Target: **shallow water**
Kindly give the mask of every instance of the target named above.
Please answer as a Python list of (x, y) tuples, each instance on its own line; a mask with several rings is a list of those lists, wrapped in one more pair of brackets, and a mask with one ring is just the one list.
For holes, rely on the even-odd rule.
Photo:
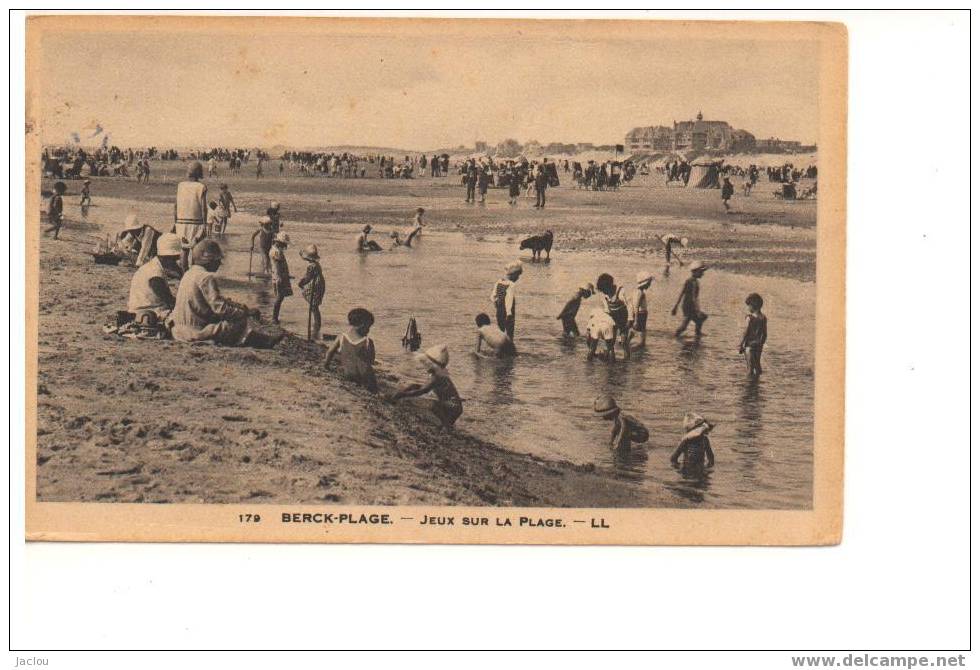
[[(555, 251), (551, 263), (525, 263), (525, 272), (518, 283), (516, 343), (521, 353), (515, 361), (501, 361), (475, 356), (475, 315), (481, 311), (493, 315), (489, 294), (505, 263), (518, 257), (517, 243), (475, 241), (458, 234), (427, 231), (417, 246), (361, 255), (354, 252), (356, 229), (349, 226), (287, 224), (292, 243), (287, 252), (295, 292), (282, 309), (282, 326), (302, 336), (307, 332), (307, 306), (296, 283), (306, 269), (298, 250), (311, 241), (319, 246), (328, 292), (322, 310), (324, 332), (336, 333), (346, 327), (346, 312), (361, 305), (376, 314), (372, 334), (379, 357), (406, 377), (424, 378), (419, 366), (400, 345), (409, 316), (416, 316), (425, 347), (445, 342), (450, 350), (450, 373), (464, 399), (464, 413), (457, 426), (515, 451), (611, 467), (637, 484), (638, 506), (651, 492), (663, 499), (664, 488), (674, 497), (700, 506), (775, 509), (810, 508), (812, 495), (814, 284), (787, 279), (738, 275), (709, 269), (701, 283), (702, 309), (710, 315), (701, 339), (672, 337), (680, 319), (668, 314), (688, 273), (675, 265), (669, 276), (663, 276), (663, 260)], [(557, 314), (579, 284), (607, 271), (632, 292), (637, 270), (650, 270), (657, 278), (647, 297), (650, 313), (646, 350), (611, 363), (598, 359), (587, 362), (585, 341), (563, 341)], [(686, 411), (697, 411), (717, 426), (710, 436), (717, 464), (706, 480), (688, 481), (669, 465), (669, 456), (683, 434), (682, 420)], [(649, 428), (651, 438), (626, 462), (617, 459), (608, 447), (610, 424), (594, 416), (592, 399), (606, 391)], [(750, 380), (737, 349), (744, 323), (744, 297), (754, 290), (765, 297), (770, 337), (763, 358), (764, 375), (757, 381)], [(226, 244), (231, 252), (219, 273), (238, 279), (246, 277), (250, 232), (229, 235)], [(229, 292), (268, 311), (273, 297), (267, 283), (257, 279), (250, 283), (236, 282)], [(596, 297), (584, 301), (577, 320), (583, 333), (589, 313), (600, 306)], [(377, 229), (373, 238), (387, 248), (389, 229)]]

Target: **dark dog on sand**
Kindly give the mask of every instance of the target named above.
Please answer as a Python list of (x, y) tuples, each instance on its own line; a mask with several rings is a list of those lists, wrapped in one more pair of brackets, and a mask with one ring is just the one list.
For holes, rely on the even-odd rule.
[(521, 241), (520, 246), (520, 250), (529, 249), (532, 251), (532, 260), (539, 260), (542, 252), (546, 254), (548, 260), (550, 260), (550, 253), (553, 243), (553, 232), (549, 230), (543, 234), (529, 237)]

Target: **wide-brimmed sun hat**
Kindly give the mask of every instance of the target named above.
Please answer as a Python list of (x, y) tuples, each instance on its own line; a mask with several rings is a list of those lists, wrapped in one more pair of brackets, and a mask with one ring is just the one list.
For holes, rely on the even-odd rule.
[(708, 269), (709, 266), (705, 263), (701, 261), (695, 261), (690, 267), (690, 272), (702, 272)]
[(703, 427), (708, 428), (708, 421), (702, 416), (696, 412), (689, 412), (684, 415), (684, 430), (690, 432), (693, 430)]
[(258, 223), (261, 225), (270, 224), (273, 222), (272, 221), (271, 217), (267, 216), (263, 216), (259, 218)]
[(289, 245), (290, 239), (287, 233), (280, 231), (275, 234), (274, 238), (274, 242), (285, 244)]
[(300, 252), (300, 257), (305, 260), (319, 260), (319, 255), (317, 246), (314, 244), (309, 244), (303, 248)]
[(422, 352), (415, 354), (415, 358), (427, 369), (439, 371), (445, 370), (449, 362), (449, 354), (448, 347), (443, 344), (439, 344), (431, 347)]
[(270, 205), (270, 208), (274, 210), (278, 210), (280, 207), (280, 203), (276, 201), (272, 201)]
[(164, 233), (157, 241), (157, 256), (180, 256), (183, 248), (180, 238), (176, 234), (170, 233)]
[(505, 266), (505, 270), (506, 274), (523, 273), (523, 263), (519, 261), (514, 261), (509, 263)]
[(637, 287), (641, 287), (650, 285), (654, 280), (653, 275), (648, 271), (639, 271), (636, 276)]
[(589, 293), (595, 293), (595, 287), (592, 282), (586, 281), (580, 284), (579, 290), (585, 291)]
[(607, 416), (620, 409), (613, 397), (608, 395), (600, 395), (594, 400), (593, 407), (595, 412), (603, 416)]

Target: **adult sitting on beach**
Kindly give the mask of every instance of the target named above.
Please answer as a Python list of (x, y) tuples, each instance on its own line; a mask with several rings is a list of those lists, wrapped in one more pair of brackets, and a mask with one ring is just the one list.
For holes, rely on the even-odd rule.
[(116, 236), (115, 247), (118, 252), (127, 257), (134, 267), (141, 267), (155, 254), (160, 233), (151, 226), (140, 223), (135, 213), (129, 213), (126, 218), (120, 231)]
[(154, 326), (164, 321), (174, 307), (175, 299), (168, 285), (168, 279), (179, 279), (183, 274), (179, 266), (182, 249), (180, 239), (174, 234), (168, 233), (161, 236), (156, 242), (157, 254), (137, 269), (131, 280), (127, 309), (133, 316), (136, 322), (145, 326)]
[(183, 276), (179, 285), (170, 321), (172, 335), (175, 340), (186, 342), (210, 341), (224, 346), (250, 346), (258, 348), (271, 348), (281, 340), (284, 335), (270, 336), (249, 328), (248, 317), (258, 318), (259, 311), (224, 297), (220, 291), (215, 273), (222, 264), (223, 253), (218, 243), (210, 239), (204, 239), (197, 243), (191, 253), (192, 265)]
[(203, 183), (204, 169), (202, 164), (198, 161), (194, 161), (189, 166), (186, 180), (178, 183), (174, 208), (174, 233), (182, 239), (185, 251), (182, 256), (181, 264), (185, 271), (188, 267), (188, 250), (193, 248), (202, 239), (206, 236), (207, 229), (206, 225), (208, 212), (207, 199), (207, 188)]

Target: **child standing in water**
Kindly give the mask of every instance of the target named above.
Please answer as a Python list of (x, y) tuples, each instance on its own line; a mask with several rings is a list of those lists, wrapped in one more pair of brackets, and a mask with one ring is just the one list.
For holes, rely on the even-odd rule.
[(595, 293), (595, 289), (591, 282), (585, 282), (577, 290), (574, 296), (565, 304), (560, 313), (556, 318), (562, 322), (563, 332), (563, 336), (568, 337), (578, 337), (580, 334), (576, 321), (576, 317), (581, 305), (582, 300), (590, 297)]
[(428, 372), (430, 376), (429, 380), (424, 384), (409, 384), (398, 391), (391, 397), (392, 401), (397, 401), (402, 398), (422, 396), (432, 391), (437, 396), (431, 410), (441, 422), (445, 429), (451, 429), (463, 411), (461, 398), (447, 371), (449, 360), (448, 348), (444, 345), (438, 345), (416, 354), (416, 358)]
[(762, 313), (763, 299), (758, 293), (752, 293), (744, 300), (749, 309), (749, 313), (746, 318), (746, 328), (739, 346), (739, 353), (744, 354), (750, 375), (757, 376), (762, 374), (761, 359), (762, 351), (767, 339), (767, 317)]
[(281, 306), (285, 298), (293, 294), (291, 286), (288, 264), (286, 259), (285, 252), (290, 240), (288, 234), (281, 231), (275, 234), (272, 251), (270, 252), (271, 274), (275, 296), (272, 318), (273, 323), (278, 324)]
[(611, 436), (610, 445), (613, 450), (620, 453), (629, 452), (633, 443), (645, 443), (649, 438), (649, 431), (635, 417), (622, 413), (613, 396), (603, 395), (596, 398), (594, 402), (594, 410), (602, 419), (613, 422)]
[(684, 420), (684, 428), (686, 432), (680, 443), (669, 459), (674, 467), (679, 467), (684, 477), (699, 477), (703, 475), (705, 468), (714, 467), (714, 456), (708, 434), (714, 428), (703, 417), (695, 413), (686, 413)]
[(615, 346), (616, 328), (615, 323), (610, 316), (601, 310), (597, 309), (590, 316), (586, 329), (586, 337), (588, 349), (587, 360), (591, 360), (595, 357), (597, 348), (600, 341), (605, 343), (607, 361), (611, 362), (615, 360)]
[(481, 313), (476, 316), (475, 320), (478, 332), (478, 337), (476, 347), (476, 352), (481, 353), (482, 346), (485, 342), (496, 357), (500, 358), (511, 357), (517, 354), (516, 349), (513, 343), (507, 335), (492, 324), (490, 317), (486, 313)]
[(304, 277), (299, 280), (298, 284), (304, 298), (309, 306), (311, 322), (308, 334), (308, 340), (319, 340), (322, 321), (320, 307), (325, 295), (325, 281), (319, 261), (318, 248), (313, 243), (305, 247), (300, 253), (300, 257), (309, 262)]
[(621, 345), (623, 349), (624, 358), (630, 358), (630, 339), (631, 333), (629, 323), (629, 308), (623, 296), (623, 288), (615, 285), (613, 277), (603, 272), (597, 279), (596, 288), (603, 302), (604, 310), (612, 319), (616, 327), (616, 333), (621, 339)]
[(506, 334), (514, 342), (516, 312), (516, 294), (515, 285), (523, 271), (523, 264), (519, 261), (515, 261), (508, 264), (505, 269), (505, 277), (497, 281), (491, 294), (491, 300), (495, 308), (497, 327)]
[(636, 278), (637, 284), (637, 290), (634, 296), (631, 304), (632, 310), (632, 327), (633, 333), (637, 334), (639, 339), (637, 344), (637, 348), (644, 348), (646, 339), (646, 330), (648, 317), (647, 298), (646, 292), (651, 286), (654, 279), (652, 274), (646, 271), (639, 271)]
[(700, 308), (699, 295), (699, 281), (708, 267), (704, 262), (695, 262), (691, 268), (691, 277), (686, 280), (681, 292), (671, 312), (672, 315), (676, 315), (678, 305), (681, 305), (684, 319), (680, 326), (675, 333), (675, 337), (680, 337), (693, 320), (695, 327), (695, 337), (700, 337), (702, 333), (702, 325), (708, 317)]
[(374, 322), (374, 317), (367, 309), (355, 308), (348, 313), (349, 328), (332, 342), (326, 353), (325, 365), (328, 369), (333, 359), (339, 353), (342, 376), (363, 386), (372, 392), (377, 392), (377, 380), (373, 366), (375, 359), (375, 348), (372, 340), (368, 335)]
[(272, 231), (272, 220), (267, 216), (259, 218), (259, 228), (253, 234), (251, 241), (251, 249), (255, 249), (257, 239), (258, 241), (260, 256), (262, 263), (262, 272), (266, 274), (271, 274), (271, 268), (270, 254), (273, 243), (274, 235)]

